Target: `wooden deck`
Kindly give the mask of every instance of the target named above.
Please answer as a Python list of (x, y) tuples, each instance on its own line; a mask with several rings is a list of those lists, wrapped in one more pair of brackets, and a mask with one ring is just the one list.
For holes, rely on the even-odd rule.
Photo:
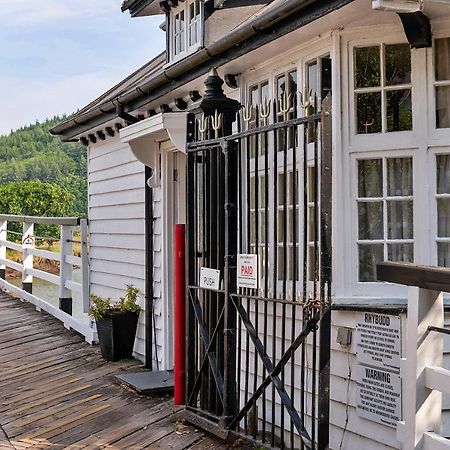
[(51, 316), (37, 312), (33, 306), (19, 301), (0, 292), (0, 450), (13, 449), (97, 449), (101, 448), (116, 449), (214, 449), (221, 450), (231, 447), (180, 421), (180, 412), (172, 404), (171, 396), (140, 397), (115, 383), (112, 376), (122, 371), (139, 370), (140, 364), (135, 361), (109, 363), (101, 358), (98, 348), (87, 345), (81, 336), (64, 328), (62, 324)]

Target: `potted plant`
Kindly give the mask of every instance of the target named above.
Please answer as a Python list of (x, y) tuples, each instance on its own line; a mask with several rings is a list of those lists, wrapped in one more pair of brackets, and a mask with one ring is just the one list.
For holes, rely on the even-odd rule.
[(132, 356), (135, 337), (139, 315), (141, 309), (137, 302), (140, 293), (139, 289), (132, 285), (128, 285), (125, 296), (120, 298), (116, 303), (112, 303), (111, 298), (102, 298), (96, 295), (91, 295), (92, 303), (90, 313), (96, 322), (98, 335), (102, 356), (109, 361), (115, 361), (126, 358), (131, 358)]

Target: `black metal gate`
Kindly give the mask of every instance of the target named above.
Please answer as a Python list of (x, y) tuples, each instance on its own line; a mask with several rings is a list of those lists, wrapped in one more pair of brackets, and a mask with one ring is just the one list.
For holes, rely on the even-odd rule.
[[(324, 449), (328, 447), (331, 271), (331, 96), (326, 97), (318, 114), (311, 93), (305, 105), (286, 90), (277, 100), (243, 108), (223, 95), (220, 78), (215, 73), (206, 80), (207, 90), (197, 109), (188, 115), (187, 230), (188, 303), (187, 368), (187, 409), (192, 420), (216, 433), (237, 432), (268, 446), (281, 448)], [(238, 281), (238, 255), (256, 255), (257, 276), (253, 265), (249, 269), (258, 284), (244, 287)], [(220, 285), (210, 290), (200, 279), (202, 267), (220, 271)], [(297, 117), (298, 103), (304, 113)]]

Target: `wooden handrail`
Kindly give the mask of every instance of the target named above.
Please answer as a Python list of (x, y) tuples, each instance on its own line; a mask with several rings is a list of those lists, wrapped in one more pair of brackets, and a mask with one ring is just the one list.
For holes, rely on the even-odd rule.
[(417, 287), (425, 289), (437, 291), (450, 292), (450, 269), (403, 262), (385, 262), (377, 264), (377, 280)]
[(77, 217), (38, 217), (32, 216), (10, 215), (0, 215), (0, 221), (16, 222), (23, 223), (21, 222), (39, 224), (57, 225), (74, 226), (79, 226), (81, 218)]

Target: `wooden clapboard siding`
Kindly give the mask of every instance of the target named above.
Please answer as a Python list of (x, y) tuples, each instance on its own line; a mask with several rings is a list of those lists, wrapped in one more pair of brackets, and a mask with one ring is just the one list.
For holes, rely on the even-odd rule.
[[(101, 145), (89, 147), (88, 177), (89, 189), (90, 248), (91, 292), (103, 296), (111, 296), (114, 300), (123, 295), (127, 284), (134, 284), (144, 293), (145, 286), (145, 167), (134, 156), (127, 146), (116, 137)], [(143, 361), (145, 353), (144, 314), (141, 313), (135, 347), (136, 356)]]
[(31, 449), (53, 449), (110, 448), (133, 450), (153, 448), (180, 450), (189, 449), (205, 450), (213, 448), (218, 450), (235, 449), (251, 449), (249, 445), (230, 442), (226, 443), (208, 436), (203, 432), (180, 421), (182, 412), (174, 407), (171, 396), (155, 394), (150, 397), (141, 397), (117, 384), (113, 376), (125, 371), (139, 371), (144, 369), (136, 360), (128, 360), (111, 363), (101, 359), (98, 347), (88, 345), (81, 336), (64, 328), (63, 324), (49, 315), (37, 312), (33, 306), (0, 292), (0, 450)]

